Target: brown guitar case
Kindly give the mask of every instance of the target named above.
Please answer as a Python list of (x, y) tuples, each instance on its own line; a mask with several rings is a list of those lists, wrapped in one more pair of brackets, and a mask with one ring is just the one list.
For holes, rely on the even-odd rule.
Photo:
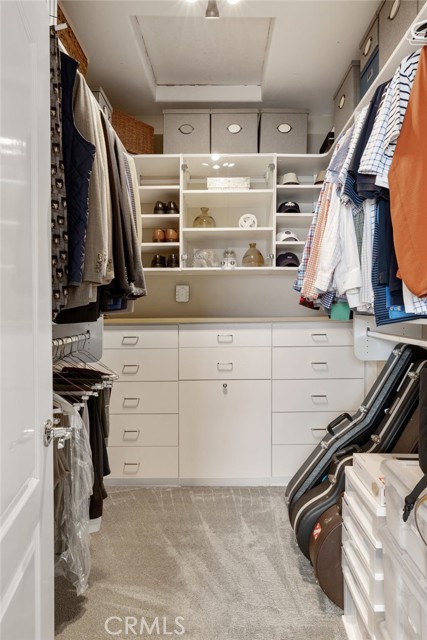
[(338, 503), (334, 504), (323, 513), (314, 527), (310, 537), (309, 546), (309, 555), (314, 568), (315, 576), (320, 586), (330, 600), (342, 609), (344, 608), (343, 595), (343, 576), (341, 562), (341, 546), (342, 528), (341, 505), (341, 496)]

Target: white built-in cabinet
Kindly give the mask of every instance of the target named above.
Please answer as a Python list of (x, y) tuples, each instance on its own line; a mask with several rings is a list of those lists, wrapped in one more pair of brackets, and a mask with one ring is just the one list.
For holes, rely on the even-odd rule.
[[(225, 249), (232, 249), (236, 254), (237, 266), (232, 272), (247, 273), (288, 273), (293, 276), (297, 267), (276, 267), (276, 258), (281, 252), (292, 251), (301, 259), (306, 237), (321, 187), (314, 184), (317, 173), (327, 167), (328, 155), (226, 154), (214, 159), (209, 155), (146, 155), (134, 156), (140, 183), (139, 190), (142, 212), (142, 253), (144, 269), (149, 273), (165, 274), (181, 272), (206, 274), (222, 272), (221, 261)], [(242, 267), (242, 258), (250, 243), (255, 243), (265, 259), (264, 267)], [(237, 178), (247, 178), (247, 188), (210, 188), (209, 178)], [(193, 228), (193, 221), (200, 213), (202, 207), (207, 207), (216, 224), (215, 228)], [(172, 229), (177, 232), (176, 242), (153, 242), (153, 231)], [(194, 266), (195, 253), (209, 249), (216, 266), (200, 267), (200, 263)], [(173, 254), (178, 262), (176, 267), (152, 267), (152, 259), (158, 253), (166, 259)], [(160, 201), (166, 204), (174, 202), (180, 212), (166, 213), (155, 213), (155, 204)], [(280, 204), (288, 201), (297, 202), (300, 209), (299, 213), (279, 213)], [(299, 240), (295, 241), (276, 240), (277, 232), (283, 229), (293, 231)], [(290, 172), (296, 173), (300, 185), (281, 185), (282, 176)], [(255, 216), (256, 226), (241, 227), (240, 220), (246, 213)]]
[(103, 361), (120, 376), (113, 388), (110, 405), (111, 427), (108, 445), (112, 481), (184, 484), (286, 484), (323, 436), (328, 423), (343, 412), (353, 412), (361, 403), (365, 394), (364, 363), (353, 356), (352, 324), (326, 321), (195, 323), (160, 325), (126, 324), (105, 326)]

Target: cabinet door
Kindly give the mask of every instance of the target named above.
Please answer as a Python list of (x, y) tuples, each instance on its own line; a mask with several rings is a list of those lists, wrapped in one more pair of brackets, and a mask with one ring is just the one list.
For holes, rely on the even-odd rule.
[(180, 481), (203, 479), (265, 479), (271, 477), (271, 381), (240, 381), (219, 381), (180, 381), (179, 392), (180, 416), (179, 420), (180, 438)]

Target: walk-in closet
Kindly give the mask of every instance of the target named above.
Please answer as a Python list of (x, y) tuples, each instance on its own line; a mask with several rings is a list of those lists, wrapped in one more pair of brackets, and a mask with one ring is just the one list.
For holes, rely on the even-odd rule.
[(182, 637), (194, 640), (427, 640), (427, 274), (425, 204), (427, 196), (427, 3), (421, 0), (3, 0), (0, 4), (1, 51), (0, 166), (0, 640), (93, 640)]

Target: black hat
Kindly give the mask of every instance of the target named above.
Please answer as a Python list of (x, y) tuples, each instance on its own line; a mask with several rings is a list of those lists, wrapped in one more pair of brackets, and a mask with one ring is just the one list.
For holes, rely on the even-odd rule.
[(300, 261), (295, 253), (289, 252), (285, 252), (287, 253), (282, 253), (277, 256), (276, 261), (276, 266), (283, 267), (297, 267), (300, 265)]
[(285, 202), (281, 203), (278, 209), (278, 212), (281, 213), (293, 212), (300, 213), (300, 209), (298, 204), (295, 202)]

